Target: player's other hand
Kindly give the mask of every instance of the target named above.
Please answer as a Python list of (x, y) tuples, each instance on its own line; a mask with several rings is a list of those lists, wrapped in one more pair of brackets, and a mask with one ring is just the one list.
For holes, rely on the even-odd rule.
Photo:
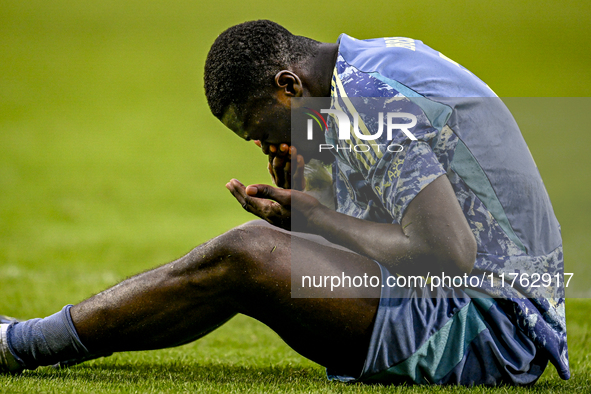
[(286, 189), (304, 190), (305, 186), (304, 169), (305, 162), (303, 156), (297, 154), (297, 149), (293, 146), (283, 143), (278, 146), (270, 144), (261, 144), (260, 141), (255, 141), (255, 144), (260, 147), (269, 158), (268, 169), (273, 181), (276, 186)]
[(298, 231), (305, 231), (309, 218), (313, 217), (314, 211), (322, 206), (315, 198), (305, 193), (294, 190), (278, 188), (268, 185), (264, 185), (260, 184), (245, 186), (236, 179), (232, 179), (226, 186), (228, 189), (245, 210), (276, 226), (288, 230), (292, 230), (292, 219), (296, 220), (298, 225)]

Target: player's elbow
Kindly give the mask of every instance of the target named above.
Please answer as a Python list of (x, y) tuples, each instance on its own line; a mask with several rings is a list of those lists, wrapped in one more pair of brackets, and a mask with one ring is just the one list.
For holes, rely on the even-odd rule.
[(456, 233), (445, 233), (431, 234), (427, 237), (415, 238), (413, 251), (409, 257), (410, 264), (397, 268), (405, 268), (404, 274), (423, 275), (440, 275), (443, 273), (454, 276), (468, 274), (472, 271), (476, 259), (477, 245), (475, 238), (470, 231), (464, 236), (460, 236)]
[(469, 232), (460, 237), (449, 238), (444, 242), (439, 244), (433, 252), (437, 255), (438, 264), (442, 269), (449, 270), (448, 272), (460, 275), (469, 274), (472, 270), (475, 264), (477, 249), (477, 243), (472, 233)]

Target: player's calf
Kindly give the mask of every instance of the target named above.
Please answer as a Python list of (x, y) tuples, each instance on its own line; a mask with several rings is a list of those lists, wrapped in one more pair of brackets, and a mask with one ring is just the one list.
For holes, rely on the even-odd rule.
[(11, 372), (60, 363), (76, 363), (118, 351), (155, 349), (179, 345), (198, 338), (218, 327), (238, 312), (248, 310), (254, 299), (263, 300), (267, 290), (289, 292), (289, 235), (265, 227), (243, 226), (232, 230), (198, 247), (182, 258), (153, 270), (135, 276), (75, 306), (68, 305), (59, 312), (44, 319), (34, 319), (2, 326), (0, 341), (0, 372)]

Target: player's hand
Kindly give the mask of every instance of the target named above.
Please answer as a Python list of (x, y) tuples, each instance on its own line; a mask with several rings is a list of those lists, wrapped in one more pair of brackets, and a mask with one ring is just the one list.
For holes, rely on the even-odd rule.
[(268, 158), (269, 156), (268, 170), (272, 178), (275, 185), (285, 189), (304, 190), (305, 186), (304, 170), (305, 162), (302, 155), (298, 155), (296, 147), (285, 144), (281, 144), (278, 149), (270, 148)]
[(285, 189), (304, 190), (305, 186), (304, 170), (305, 162), (303, 156), (297, 154), (297, 149), (293, 146), (289, 146), (284, 143), (277, 146), (270, 144), (261, 144), (259, 140), (254, 143), (261, 148), (265, 154), (269, 157), (268, 170), (272, 178), (275, 185)]
[[(315, 198), (307, 194), (294, 190), (277, 188), (267, 185), (250, 185), (246, 187), (236, 179), (232, 179), (226, 186), (245, 210), (276, 226), (280, 227), (287, 230), (291, 230), (292, 219), (297, 220), (299, 232), (307, 227), (308, 218), (312, 217), (314, 210), (322, 206)], [(304, 228), (299, 228), (300, 223)]]

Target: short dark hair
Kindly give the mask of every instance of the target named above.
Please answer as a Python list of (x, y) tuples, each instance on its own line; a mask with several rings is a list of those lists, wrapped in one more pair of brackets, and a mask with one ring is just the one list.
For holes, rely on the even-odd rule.
[(309, 38), (294, 35), (278, 24), (268, 20), (258, 20), (243, 23), (229, 28), (219, 35), (213, 44), (208, 54), (205, 65), (204, 82), (205, 91), (208, 103), (213, 114), (220, 119), (229, 105), (234, 104), (240, 114), (244, 105), (249, 97), (264, 97), (268, 95), (274, 81), (274, 76), (280, 71), (315, 53), (319, 43)]

